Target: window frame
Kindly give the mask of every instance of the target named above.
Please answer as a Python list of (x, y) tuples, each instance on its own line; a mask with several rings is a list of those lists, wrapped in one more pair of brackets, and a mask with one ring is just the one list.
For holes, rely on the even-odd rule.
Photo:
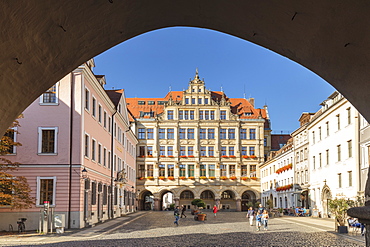
[[(58, 127), (38, 127), (38, 155), (57, 155), (58, 145)], [(42, 150), (42, 134), (43, 130), (54, 130), (54, 152), (52, 153), (43, 153)]]
[(37, 176), (37, 180), (36, 201), (35, 206), (38, 207), (42, 207), (44, 206), (43, 201), (41, 205), (40, 199), (41, 193), (40, 194), (41, 184), (41, 180), (53, 180), (53, 203), (49, 205), (52, 207), (55, 207), (56, 193), (56, 187), (57, 177), (55, 176), (49, 177)]
[[(39, 105), (59, 105), (59, 82), (58, 82), (51, 87), (45, 92), (40, 96), (40, 100)], [(55, 87), (55, 93), (54, 91), (55, 98), (55, 102), (44, 102), (44, 95), (48, 93), (50, 93), (49, 90), (54, 87)]]

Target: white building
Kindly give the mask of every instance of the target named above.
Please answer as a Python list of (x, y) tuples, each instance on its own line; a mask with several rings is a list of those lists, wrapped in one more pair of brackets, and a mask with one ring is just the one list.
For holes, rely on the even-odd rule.
[(310, 173), (310, 191), (311, 207), (319, 211), (322, 217), (328, 217), (328, 208), (327, 201), (336, 198), (345, 198), (356, 199), (359, 189), (359, 183), (355, 182), (359, 176), (359, 154), (358, 145), (359, 140), (358, 135), (359, 131), (358, 118), (358, 112), (340, 93), (334, 92), (328, 99), (321, 103), (322, 107), (314, 116), (307, 127), (309, 135), (309, 151)]
[(278, 151), (273, 151), (271, 152), (267, 162), (260, 166), (261, 176), (261, 180), (262, 202), (264, 206), (269, 205), (268, 200), (272, 204), (274, 208), (288, 208), (296, 206), (295, 200), (296, 200), (293, 188), (294, 181), (293, 179), (294, 175), (293, 164), (293, 157), (294, 155), (292, 138)]

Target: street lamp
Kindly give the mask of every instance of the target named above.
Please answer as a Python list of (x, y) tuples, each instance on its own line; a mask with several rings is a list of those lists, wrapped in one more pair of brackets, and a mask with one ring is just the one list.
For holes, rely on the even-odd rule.
[(81, 172), (83, 180), (84, 179), (88, 178), (87, 177), (87, 171), (85, 167), (84, 167), (82, 171)]

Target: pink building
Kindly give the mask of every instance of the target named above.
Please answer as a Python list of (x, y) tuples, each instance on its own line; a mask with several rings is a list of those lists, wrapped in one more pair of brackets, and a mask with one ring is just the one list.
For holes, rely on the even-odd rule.
[(19, 134), (13, 137), (23, 145), (14, 149), (14, 154), (7, 155), (8, 158), (21, 164), (16, 174), (25, 176), (32, 189), (32, 195), (35, 199), (35, 205), (31, 208), (18, 211), (12, 210), (6, 205), (0, 206), (0, 230), (8, 230), (11, 223), (15, 229), (17, 218), (27, 218), (26, 225), (26, 230), (39, 229), (40, 219), (45, 200), (50, 202), (50, 214), (64, 215), (66, 228), (81, 228), (116, 217), (136, 210), (136, 193), (135, 189), (136, 169), (135, 157), (137, 140), (130, 127), (125, 98), (123, 90), (104, 90), (105, 76), (93, 74), (94, 60), (91, 59), (67, 75), (30, 105), (23, 113), (24, 118), (20, 120)]

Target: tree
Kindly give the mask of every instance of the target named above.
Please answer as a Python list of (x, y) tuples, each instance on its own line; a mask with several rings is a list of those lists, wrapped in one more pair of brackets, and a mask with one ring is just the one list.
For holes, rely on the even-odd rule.
[(333, 213), (335, 217), (336, 221), (339, 226), (345, 226), (347, 219), (347, 211), (354, 203), (354, 201), (347, 199), (349, 200), (342, 198), (336, 198), (332, 200), (330, 200), (328, 201), (328, 205), (331, 213)]
[(15, 146), (21, 146), (20, 142), (14, 142), (14, 133), (18, 133), (15, 128), (20, 126), (18, 119), (13, 122), (11, 127), (6, 131), (5, 135), (1, 138), (0, 143), (0, 205), (6, 206), (10, 206), (11, 209), (16, 209), (27, 208), (31, 207), (34, 203), (34, 198), (30, 196), (31, 189), (30, 188), (25, 177), (21, 176), (16, 176), (11, 173), (17, 170), (19, 164), (11, 161), (7, 159), (4, 155), (12, 153)]

